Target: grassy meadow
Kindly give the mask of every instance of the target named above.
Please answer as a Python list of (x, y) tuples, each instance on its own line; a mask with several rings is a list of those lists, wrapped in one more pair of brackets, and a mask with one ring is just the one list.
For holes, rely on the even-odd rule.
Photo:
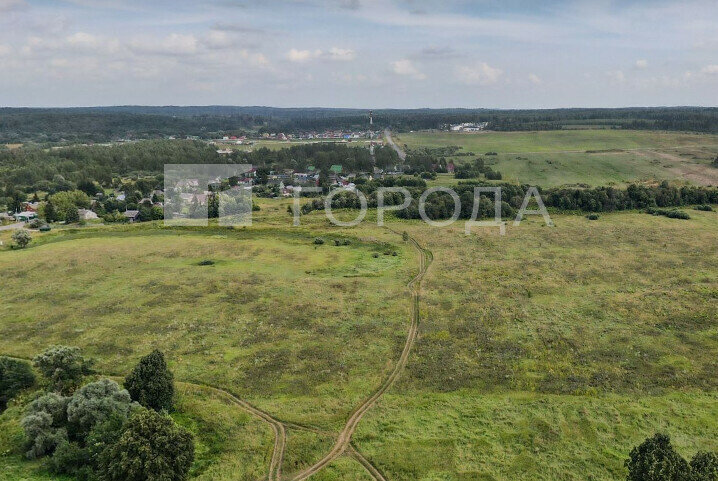
[[(353, 444), (391, 481), (613, 480), (625, 477), (623, 461), (632, 447), (658, 430), (669, 432), (683, 456), (702, 450), (717, 450), (718, 370), (718, 246), (718, 213), (690, 211), (690, 221), (631, 212), (602, 214), (596, 222), (577, 215), (554, 216), (555, 228), (544, 227), (541, 217), (531, 216), (502, 237), (495, 228), (476, 228), (470, 237), (463, 234), (463, 223), (436, 229), (420, 222), (391, 220), (388, 227), (409, 234), (433, 253), (433, 262), (422, 285), (419, 338), (398, 381), (360, 423)], [(215, 385), (229, 391), (283, 421), (313, 427), (316, 433), (288, 425), (283, 471), (286, 479), (322, 458), (353, 409), (376, 389), (394, 366), (406, 339), (411, 307), (407, 282), (417, 273), (418, 253), (396, 233), (376, 226), (374, 212), (357, 228), (332, 227), (320, 211), (302, 217), (302, 226), (294, 228), (285, 208), (292, 201), (260, 199), (251, 228), (165, 228), (155, 223), (63, 229), (36, 235), (27, 250), (0, 249), (0, 353), (29, 357), (53, 344), (77, 345), (97, 361), (98, 372), (124, 376), (141, 356), (156, 348), (165, 352), (179, 385), (179, 409), (174, 418), (197, 435), (197, 455), (191, 479), (256, 481), (266, 475), (275, 440), (270, 427), (207, 388), (184, 383)], [(39, 464), (22, 459), (20, 419), (25, 397), (0, 416), (0, 471), (11, 481), (55, 480)], [(345, 455), (311, 478), (322, 481), (369, 481), (371, 477), (358, 462)], [(333, 239), (350, 239), (350, 246), (335, 246)], [(338, 217), (353, 218), (356, 212), (339, 212)]]
[[(490, 132), (468, 133), (422, 132), (400, 134), (396, 140), (398, 144), (411, 149), (460, 146), (459, 153), (471, 153), (480, 157), (489, 152), (496, 152), (497, 156), (484, 156), (486, 163), (503, 174), (503, 180), (538, 185), (545, 187), (582, 184), (591, 185), (623, 185), (633, 181), (679, 180), (702, 185), (718, 185), (718, 170), (709, 165), (718, 153), (718, 136), (697, 134), (600, 129), (527, 132)], [(452, 159), (457, 163), (465, 162), (467, 157), (457, 156)], [(450, 185), (452, 179), (448, 179), (441, 185)]]
[(718, 326), (714, 323), (718, 315), (718, 213), (690, 211), (691, 220), (681, 221), (638, 213), (603, 214), (596, 222), (581, 216), (554, 216), (555, 228), (544, 227), (541, 217), (530, 218), (501, 237), (496, 228), (478, 228), (467, 238), (460, 223), (439, 230), (418, 223), (404, 226), (435, 255), (424, 285), (420, 335), (400, 384), (361, 424), (355, 443), (392, 480), (611, 480), (625, 478), (623, 462), (631, 448), (656, 431), (670, 432), (680, 453), (690, 457), (698, 450), (718, 450), (715, 434), (718, 424)]

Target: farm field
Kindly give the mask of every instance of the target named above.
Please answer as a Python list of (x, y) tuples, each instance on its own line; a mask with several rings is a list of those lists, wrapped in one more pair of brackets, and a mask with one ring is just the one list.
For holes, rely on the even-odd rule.
[[(460, 223), (439, 230), (418, 222), (391, 221), (390, 229), (407, 232), (434, 255), (421, 291), (419, 335), (399, 379), (358, 424), (353, 443), (388, 480), (561, 479), (614, 479), (626, 476), (622, 463), (631, 447), (658, 430), (670, 431), (679, 450), (687, 456), (699, 449), (717, 449), (718, 387), (714, 374), (718, 352), (715, 299), (718, 294), (717, 213), (692, 211), (690, 221), (631, 213), (603, 214), (597, 222), (578, 216), (554, 216), (557, 227), (551, 230), (532, 217), (501, 238), (493, 229), (479, 229), (467, 238)], [(417, 271), (417, 255), (400, 236), (367, 221), (356, 228), (331, 228), (321, 212), (302, 217), (302, 227), (291, 228), (285, 201), (263, 199), (253, 226), (245, 229), (167, 229), (153, 224), (68, 230), (39, 235), (28, 250), (0, 252), (0, 274), (5, 281), (0, 316), (0, 352), (27, 358), (54, 343), (77, 345), (98, 361), (98, 372), (122, 375), (145, 353), (156, 347), (164, 350), (181, 385), (179, 422), (196, 432), (199, 445), (192, 479), (259, 479), (267, 474), (274, 437), (270, 426), (197, 384), (212, 384), (227, 390), (287, 423), (286, 451), (281, 466), (286, 479), (324, 457), (352, 410), (382, 382), (394, 365), (406, 340), (410, 305), (406, 283)], [(357, 461), (343, 455), (310, 479), (327, 480), (372, 480)], [(0, 466), (17, 479), (50, 480), (41, 468), (14, 453), (0, 458)], [(0, 449), (9, 450), (19, 433), (17, 406), (0, 417), (10, 436), (0, 436)], [(352, 240), (349, 246), (334, 247), (333, 238)], [(216, 261), (213, 266), (198, 266), (204, 258)], [(327, 240), (323, 246), (312, 243), (317, 235)], [(295, 423), (317, 431), (294, 428)]]
[[(597, 129), (530, 132), (490, 132), (468, 133), (424, 132), (399, 134), (397, 143), (410, 149), (460, 146), (459, 153), (471, 153), (480, 157), (489, 152), (496, 152), (497, 156), (484, 156), (486, 163), (503, 174), (503, 180), (534, 184), (546, 187), (580, 184), (597, 185), (622, 185), (633, 181), (678, 180), (703, 185), (718, 185), (718, 170), (709, 165), (718, 153), (718, 136), (713, 135)], [(466, 157), (458, 156), (452, 158), (457, 163), (465, 162)]]

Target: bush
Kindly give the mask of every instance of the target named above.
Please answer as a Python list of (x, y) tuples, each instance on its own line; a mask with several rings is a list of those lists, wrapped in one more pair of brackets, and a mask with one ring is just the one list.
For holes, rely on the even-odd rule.
[(215, 262), (211, 260), (203, 260), (198, 263), (199, 266), (210, 266), (215, 264)]
[(599, 219), (599, 215), (595, 213), (590, 213), (592, 214), (586, 215), (587, 219), (592, 220), (597, 220)]
[(173, 406), (174, 388), (172, 374), (169, 370), (163, 355), (160, 351), (156, 350), (142, 358), (138, 364), (126, 378), (124, 384), (132, 399), (147, 408), (157, 410), (171, 410)]
[(101, 473), (104, 478), (110, 481), (142, 480), (147, 481), (181, 481), (186, 479), (194, 458), (194, 445), (191, 433), (175, 424), (171, 417), (149, 410), (144, 410), (132, 416), (126, 424), (123, 432), (118, 441), (111, 446), (102, 457), (104, 461)]
[(79, 348), (63, 346), (53, 346), (34, 358), (34, 365), (48, 381), (52, 390), (62, 393), (71, 393), (76, 387), (80, 385), (84, 375), (91, 373), (91, 362), (81, 356)]
[(82, 469), (86, 465), (87, 454), (86, 450), (82, 449), (78, 444), (63, 440), (56, 448), (52, 457), (49, 463), (49, 468), (53, 473), (77, 476)]
[(14, 232), (11, 237), (15, 245), (20, 249), (24, 248), (31, 242), (32, 238), (28, 230), (23, 229), (19, 229)]
[(317, 237), (314, 240), (314, 244), (319, 245), (323, 245), (325, 242), (323, 238)]
[(46, 222), (39, 218), (34, 218), (36, 219), (33, 219), (27, 224), (29, 228), (36, 229), (40, 229), (45, 226), (47, 225)]
[(693, 208), (696, 210), (701, 211), (705, 211), (709, 212), (713, 211), (713, 210), (712, 206), (705, 204), (707, 205), (698, 205)]
[(634, 448), (625, 464), (629, 472), (626, 481), (690, 481), (690, 469), (688, 464), (672, 447), (669, 436), (664, 434), (657, 434), (647, 439), (640, 445)]
[(689, 213), (675, 209), (648, 208), (646, 212), (653, 215), (661, 215), (669, 218), (689, 220), (690, 218)]
[(66, 409), (69, 399), (54, 393), (48, 393), (37, 399), (30, 404), (26, 416), (22, 418), (21, 423), (27, 439), (27, 449), (26, 456), (31, 460), (51, 453), (61, 444), (68, 441), (68, 434), (65, 427), (66, 421)]
[(8, 401), (21, 391), (33, 386), (36, 380), (35, 376), (28, 363), (4, 357), (0, 357), (0, 412), (5, 410)]

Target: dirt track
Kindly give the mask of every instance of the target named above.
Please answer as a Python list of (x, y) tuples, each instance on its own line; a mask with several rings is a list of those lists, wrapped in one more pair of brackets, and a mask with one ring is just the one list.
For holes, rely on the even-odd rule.
[(293, 477), (292, 481), (301, 481), (310, 477), (318, 472), (347, 451), (351, 442), (351, 438), (363, 416), (394, 383), (407, 363), (409, 355), (417, 336), (420, 317), (419, 312), (419, 300), (422, 280), (433, 258), (431, 252), (423, 248), (413, 239), (408, 239), (418, 251), (420, 258), (420, 266), (418, 274), (409, 282), (408, 286), (412, 292), (412, 308), (411, 323), (404, 348), (398, 362), (389, 376), (373, 394), (358, 407), (354, 411), (339, 434), (333, 448), (326, 456), (316, 463)]

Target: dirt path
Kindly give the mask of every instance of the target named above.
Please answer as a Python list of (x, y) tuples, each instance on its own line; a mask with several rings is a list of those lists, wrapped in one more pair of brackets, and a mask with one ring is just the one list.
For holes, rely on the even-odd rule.
[(389, 129), (386, 129), (384, 133), (387, 141), (391, 147), (395, 150), (399, 157), (402, 161), (405, 161), (406, 157), (406, 153), (394, 142), (391, 136), (391, 133)]
[[(421, 287), (421, 282), (428, 269), (433, 257), (431, 252), (421, 247), (412, 237), (408, 239), (419, 253), (420, 261), (419, 273), (407, 284), (411, 290), (412, 306), (411, 322), (405, 345), (401, 355), (390, 375), (374, 393), (358, 407), (354, 411), (339, 434), (331, 451), (318, 462), (293, 477), (292, 481), (301, 481), (317, 473), (347, 451), (350, 447), (351, 439), (359, 423), (363, 417), (376, 403), (383, 394), (393, 385), (408, 362), (408, 358), (417, 336), (420, 318), (419, 307), (419, 302)], [(375, 479), (383, 479), (383, 476), (378, 478), (372, 473)]]

